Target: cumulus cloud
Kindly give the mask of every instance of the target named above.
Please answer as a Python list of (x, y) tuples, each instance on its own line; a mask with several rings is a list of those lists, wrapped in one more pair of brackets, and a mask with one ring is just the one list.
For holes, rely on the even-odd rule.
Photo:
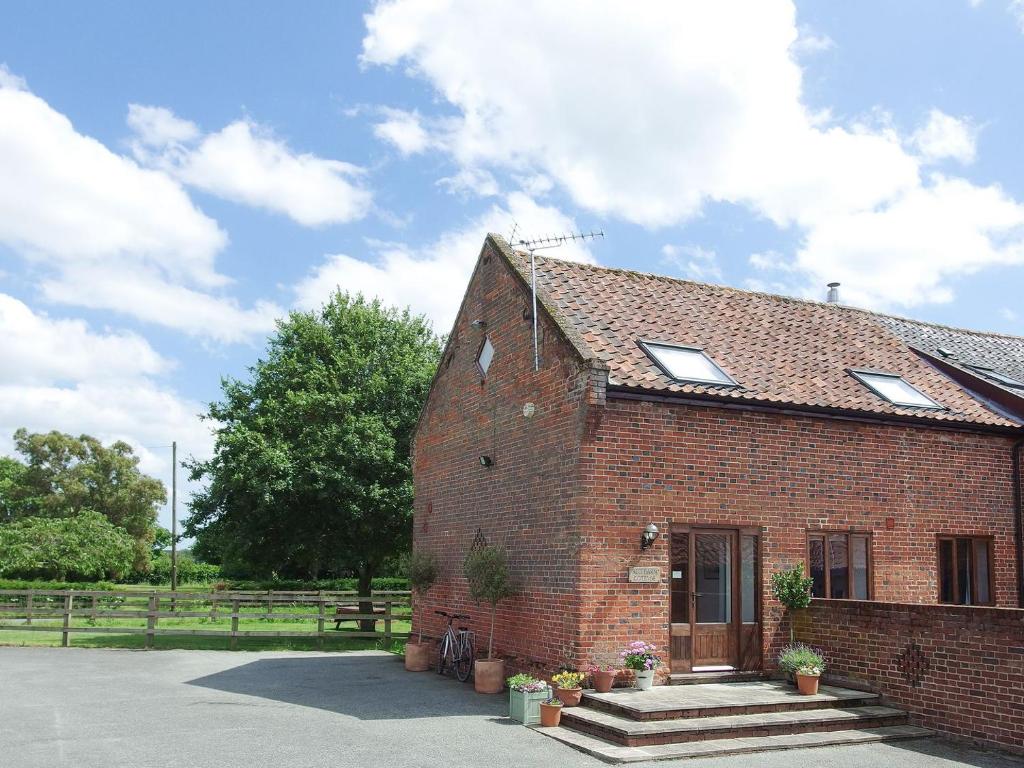
[(976, 153), (977, 130), (968, 120), (948, 115), (937, 109), (932, 109), (925, 124), (920, 127), (910, 138), (910, 144), (919, 151), (922, 157), (929, 161), (937, 161), (947, 159), (953, 159), (965, 164), (973, 163)]
[(684, 276), (690, 279), (700, 281), (723, 282), (723, 274), (715, 252), (697, 245), (680, 245), (666, 244), (662, 246), (662, 263), (672, 266)]
[(294, 151), (267, 128), (247, 119), (234, 121), (219, 131), (204, 135), (193, 123), (181, 119), (165, 108), (133, 104), (129, 106), (128, 123), (137, 136), (132, 145), (136, 158), (146, 166), (160, 169), (185, 184), (235, 202), (285, 214), (301, 225), (315, 227), (352, 221), (365, 217), (373, 197), (361, 182), (365, 171), (353, 164)]
[[(508, 196), (503, 205), (496, 205), (464, 226), (446, 233), (430, 244), (412, 245), (401, 243), (371, 243), (377, 253), (371, 261), (344, 254), (331, 255), (296, 286), (296, 304), (305, 309), (317, 307), (336, 289), (379, 298), (387, 305), (407, 307), (431, 320), (436, 331), (443, 334), (450, 329), (487, 231), (507, 234), (514, 221), (518, 223), (518, 233), (535, 236), (575, 229), (577, 223), (555, 208), (539, 205), (524, 193), (517, 192)], [(544, 253), (561, 258), (592, 262), (590, 251), (579, 243), (570, 243), (564, 247)]]
[(431, 137), (422, 124), (419, 113), (385, 107), (382, 111), (385, 119), (381, 122), (374, 125), (374, 134), (380, 139), (388, 142), (396, 147), (402, 155), (406, 156), (420, 153), (431, 146)]
[[(952, 278), (993, 265), (1019, 263), (1023, 235), (1013, 222), (1019, 204), (1000, 190), (927, 175), (923, 166), (946, 158), (969, 163), (975, 154), (975, 130), (970, 120), (932, 111), (924, 125), (909, 137), (900, 134), (880, 111), (868, 120), (839, 121), (828, 110), (813, 112), (803, 102), (801, 55), (831, 47), (829, 38), (798, 24), (795, 6), (787, 0), (727, 0), (711, 4), (653, 2), (642, 4), (523, 1), (481, 4), (462, 0), (381, 0), (367, 17), (362, 58), (364, 65), (390, 67), (426, 82), (456, 115), (429, 120), (435, 145), (463, 168), (501, 170), (522, 178), (537, 173), (550, 179), (584, 209), (653, 227), (681, 224), (699, 215), (709, 201), (745, 206), (755, 215), (794, 231), (801, 246), (777, 265), (787, 267), (786, 283), (817, 296), (820, 277), (837, 278), (866, 267), (858, 300), (874, 307), (948, 299)], [(492, 55), (523, 16), (530, 16), (530, 34), (519, 38), (508, 56)], [(1000, 214), (984, 213), (974, 203), (995, 201)], [(951, 242), (938, 243), (937, 230), (955, 236)], [(952, 198), (969, 204), (965, 210), (949, 205)], [(923, 211), (945, 215), (937, 225)]]

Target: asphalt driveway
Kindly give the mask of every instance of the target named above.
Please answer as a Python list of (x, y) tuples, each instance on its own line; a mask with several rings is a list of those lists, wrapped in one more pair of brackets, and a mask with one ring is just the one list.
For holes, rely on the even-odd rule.
[[(506, 697), (476, 695), (471, 687), (431, 673), (406, 673), (397, 657), (378, 652), (320, 654), (292, 652), (145, 651), (31, 648), (0, 648), (0, 765), (9, 768), (309, 768), (386, 766), (390, 768), (453, 766), (459, 768), (597, 767), (603, 763), (508, 720)], [(805, 750), (655, 764), (659, 766), (684, 765), (688, 768), (733, 768), (755, 765), (767, 768), (845, 768), (898, 765), (902, 768), (934, 768), (965, 765), (981, 768), (1008, 768), (1022, 763), (1002, 755), (967, 749), (937, 740)]]

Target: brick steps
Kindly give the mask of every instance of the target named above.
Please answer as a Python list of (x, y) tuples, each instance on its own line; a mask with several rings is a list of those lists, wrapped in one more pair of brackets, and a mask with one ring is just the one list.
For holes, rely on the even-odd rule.
[(684, 743), (693, 741), (783, 735), (811, 732), (823, 732), (855, 729), (859, 730), (906, 724), (907, 717), (904, 711), (882, 706), (865, 706), (853, 708), (828, 708), (805, 711), (787, 711), (758, 714), (715, 716), (693, 718), (641, 721), (586, 707), (563, 708), (562, 724), (567, 727), (624, 746), (646, 746), (670, 743)]
[(928, 729), (907, 725), (876, 728), (742, 738), (717, 739), (641, 747), (622, 746), (567, 728), (536, 728), (539, 732), (606, 762), (623, 763), (718, 756), (815, 747), (848, 745), (925, 738), (934, 735)]
[(707, 672), (676, 673), (669, 675), (669, 685), (692, 685), (714, 683), (745, 682), (759, 681), (765, 679), (764, 673), (755, 671), (705, 671)]

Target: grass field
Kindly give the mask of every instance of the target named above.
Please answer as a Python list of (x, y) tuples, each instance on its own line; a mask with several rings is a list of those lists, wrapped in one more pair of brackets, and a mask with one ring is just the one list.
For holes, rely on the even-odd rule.
[[(241, 631), (296, 632), (311, 632), (316, 630), (316, 619), (291, 618), (293, 614), (308, 614), (317, 612), (315, 606), (274, 604), (274, 618), (239, 618), (238, 627)], [(323, 651), (383, 650), (400, 654), (404, 652), (405, 639), (368, 638), (347, 636), (358, 630), (354, 621), (343, 622), (340, 630), (335, 630), (333, 621), (329, 615), (322, 647)], [(0, 629), (0, 646), (59, 646), (61, 642), (61, 619), (35, 617), (32, 626), (54, 626), (54, 632), (5, 628), (22, 624), (8, 619)], [(69, 634), (71, 647), (143, 649), (146, 636), (139, 634), (94, 633), (83, 631)], [(319, 650), (316, 637), (238, 637), (237, 642), (238, 651), (265, 650)], [(153, 638), (154, 649), (229, 650), (230, 639), (226, 637), (158, 635)], [(208, 630), (231, 631), (231, 618), (159, 618), (159, 629)], [(146, 618), (90, 618), (86, 616), (74, 616), (71, 627), (119, 627), (142, 628), (146, 626)], [(124, 592), (139, 592), (139, 603), (123, 607), (144, 608), (145, 602), (144, 593), (170, 591), (166, 588), (138, 585), (118, 589)], [(408, 619), (393, 619), (392, 632), (400, 634), (410, 632), (411, 624)], [(266, 614), (266, 604), (241, 607), (240, 613)], [(207, 585), (180, 587), (178, 592), (188, 591), (205, 593), (210, 591)], [(190, 611), (187, 601), (179, 601), (179, 610)], [(395, 606), (395, 613), (408, 612), (407, 607)], [(220, 611), (229, 611), (230, 607), (221, 603)], [(383, 630), (383, 621), (377, 621), (378, 632)]]

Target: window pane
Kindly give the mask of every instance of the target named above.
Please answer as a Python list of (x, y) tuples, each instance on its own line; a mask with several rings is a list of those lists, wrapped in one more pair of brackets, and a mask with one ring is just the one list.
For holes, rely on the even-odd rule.
[(813, 582), (812, 589), (812, 597), (825, 598), (825, 576), (824, 553), (824, 538), (815, 536), (809, 538), (809, 566), (810, 576)]
[(940, 601), (946, 603), (954, 603), (954, 568), (953, 541), (949, 539), (941, 539), (939, 543), (939, 573)]
[(672, 562), (672, 572), (671, 587), (672, 591), (671, 606), (671, 623), (689, 623), (690, 584), (689, 579), (689, 534), (683, 533), (674, 533), (671, 538)]
[(741, 536), (741, 618), (744, 623), (752, 623), (757, 621), (757, 597), (756, 593), (757, 569), (757, 536)]
[(731, 556), (730, 537), (725, 534), (695, 534), (695, 551), (696, 623), (730, 623), (732, 614), (731, 601)]
[(971, 539), (956, 539), (957, 594), (955, 602), (965, 605), (973, 604), (973, 597), (971, 589)]
[(494, 354), (494, 348), (488, 336), (485, 341), (479, 355), (478, 362), (483, 373), (486, 374), (488, 370)]
[(858, 376), (880, 395), (894, 404), (920, 407), (939, 408), (939, 405), (898, 376), (858, 372)]
[(849, 599), (847, 535), (830, 535), (829, 539), (828, 562), (831, 597), (835, 599)]
[(975, 580), (977, 604), (989, 604), (991, 600), (989, 588), (990, 569), (989, 560), (989, 543), (985, 540), (974, 540), (974, 557), (976, 576)]
[(710, 382), (730, 385), (734, 383), (717, 365), (700, 350), (653, 344), (644, 344), (647, 350), (673, 378), (681, 380)]
[(856, 599), (867, 600), (869, 592), (868, 585), (868, 538), (864, 536), (851, 536), (851, 560), (853, 580), (852, 591), (852, 597)]

